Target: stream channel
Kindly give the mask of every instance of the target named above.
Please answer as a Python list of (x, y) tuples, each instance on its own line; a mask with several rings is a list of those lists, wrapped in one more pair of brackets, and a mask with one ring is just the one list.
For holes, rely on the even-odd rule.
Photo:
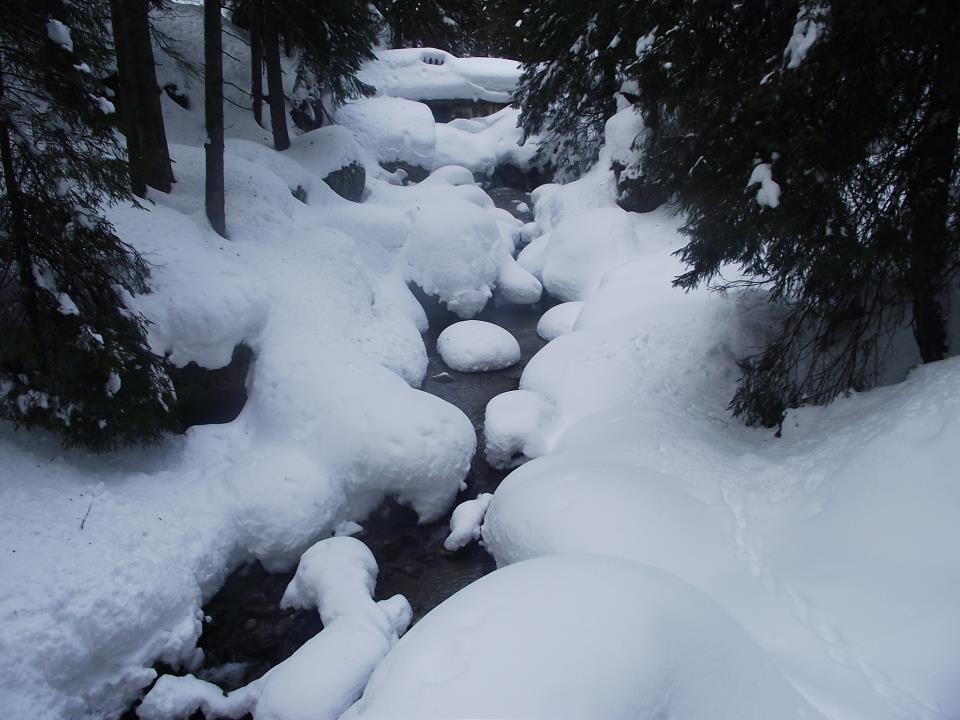
[[(204, 664), (195, 674), (229, 691), (248, 683), (288, 657), (323, 628), (316, 610), (282, 610), (278, 604), (294, 573), (268, 573), (258, 561), (238, 568), (203, 609), (207, 619), (198, 645), (204, 650)], [(403, 593), (412, 606), (414, 623), (455, 592), (495, 569), (494, 561), (476, 542), (456, 553), (447, 552), (442, 545), (449, 532), (449, 515), (434, 523), (419, 525), (414, 512), (390, 499), (362, 523), (364, 531), (356, 536), (369, 546), (379, 565), (376, 600)], [(459, 407), (472, 422), (479, 442), (466, 480), (467, 488), (458, 495), (457, 503), (485, 492), (492, 493), (508, 472), (489, 467), (483, 454), (483, 422), (486, 405), (495, 395), (518, 388), (521, 372), (532, 356), (545, 344), (536, 333), (537, 321), (552, 302), (548, 298), (528, 307), (491, 302), (478, 318), (504, 327), (518, 340), (522, 354), (520, 363), (500, 371), (464, 374), (446, 367), (436, 350), (436, 338), (445, 327), (459, 319), (433, 299), (417, 294), (430, 319), (430, 329), (424, 336), (429, 362), (422, 389)], [(525, 221), (532, 219), (529, 213), (516, 210), (519, 202), (529, 203), (529, 192), (505, 187), (487, 189), (497, 205)], [(125, 717), (136, 717), (131, 711)]]

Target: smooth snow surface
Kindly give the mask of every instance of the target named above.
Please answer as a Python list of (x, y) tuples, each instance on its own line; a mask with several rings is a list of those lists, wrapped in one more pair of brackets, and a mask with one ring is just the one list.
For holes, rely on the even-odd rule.
[(578, 300), (559, 304), (545, 312), (537, 324), (537, 333), (543, 339), (549, 341), (554, 339), (573, 330), (584, 304)]
[(507, 330), (488, 322), (472, 320), (455, 323), (446, 328), (438, 337), (437, 348), (444, 362), (453, 369), (463, 372), (478, 372), (498, 370), (511, 366), (519, 362), (521, 355), (519, 343)]
[(636, 720), (798, 719), (818, 717), (729, 615), (707, 597), (671, 575), (634, 563), (602, 557), (553, 557), (526, 562), (496, 571), (465, 588), (427, 615), (394, 648), (373, 675), (361, 700), (346, 713), (343, 719), (406, 718), (433, 720), (464, 718), (522, 718), (552, 720), (592, 718), (620, 718)]

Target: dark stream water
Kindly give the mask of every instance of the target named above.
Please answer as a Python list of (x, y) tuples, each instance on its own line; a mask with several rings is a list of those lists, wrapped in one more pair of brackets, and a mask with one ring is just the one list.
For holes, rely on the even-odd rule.
[[(323, 628), (317, 612), (280, 610), (279, 602), (293, 573), (270, 574), (257, 562), (237, 569), (203, 609), (207, 618), (199, 644), (206, 656), (198, 675), (230, 690), (250, 682), (289, 656)], [(491, 557), (475, 543), (454, 554), (442, 547), (449, 530), (448, 519), (420, 526), (413, 511), (390, 500), (363, 522), (364, 532), (357, 536), (371, 548), (380, 568), (375, 597), (380, 600), (401, 593), (411, 602), (415, 622), (451, 595), (496, 568)], [(533, 306), (513, 306), (491, 302), (479, 318), (499, 325), (511, 332), (521, 345), (521, 363), (497, 372), (461, 373), (446, 367), (436, 351), (436, 340), (441, 330), (458, 319), (429, 297), (418, 296), (430, 317), (431, 329), (424, 337), (430, 363), (422, 389), (459, 407), (470, 419), (477, 433), (478, 449), (457, 502), (474, 498), (481, 492), (493, 492), (506, 474), (488, 466), (483, 457), (483, 421), (486, 404), (496, 395), (517, 388), (522, 369), (544, 343), (536, 334), (536, 323), (551, 302), (545, 300)], [(494, 188), (487, 191), (497, 204), (527, 222), (530, 214), (516, 210), (519, 202), (529, 203), (529, 193), (509, 188)]]

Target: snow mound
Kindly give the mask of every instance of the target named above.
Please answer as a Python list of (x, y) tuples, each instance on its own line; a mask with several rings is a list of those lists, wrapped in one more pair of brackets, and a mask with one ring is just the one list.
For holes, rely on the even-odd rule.
[(380, 94), (411, 100), (481, 100), (506, 104), (510, 103), (521, 73), (521, 64), (511, 60), (483, 57), (458, 58), (445, 51), (429, 48), (408, 48), (379, 51), (376, 60), (366, 63), (357, 75), (359, 79), (375, 87)]
[(535, 135), (522, 141), (522, 131), (518, 125), (520, 111), (510, 106), (491, 115), (468, 120), (457, 120), (436, 126), (436, 165), (457, 164), (467, 167), (477, 175), (486, 178), (491, 177), (498, 165), (509, 165), (526, 172), (534, 165), (539, 144), (539, 137)]
[(584, 304), (581, 300), (559, 304), (545, 312), (537, 324), (537, 333), (543, 340), (550, 341), (573, 330)]
[(479, 313), (492, 295), (500, 273), (503, 255), (509, 254), (509, 239), (505, 239), (493, 215), (485, 209), (470, 202), (451, 198), (450, 202), (442, 204), (423, 204), (413, 213), (410, 237), (405, 246), (405, 257), (409, 270), (408, 277), (426, 292), (439, 298), (452, 311), (462, 318), (469, 318)]
[(325, 628), (287, 659), (247, 686), (225, 695), (216, 686), (189, 675), (183, 677), (161, 676), (136, 711), (142, 720), (177, 720), (201, 709), (208, 718), (239, 718), (248, 713), (256, 720), (336, 720), (360, 695), (374, 669), (409, 625), (413, 613), (409, 604), (401, 594), (376, 604), (372, 598), (378, 568), (371, 552), (362, 542), (349, 537), (335, 537), (317, 543), (305, 553), (281, 603), (281, 607), (318, 608)]
[(481, 493), (477, 498), (460, 503), (453, 511), (450, 521), (450, 533), (444, 543), (444, 548), (449, 551), (456, 551), (479, 539), (481, 535), (481, 525), (493, 496), (489, 493)]
[(515, 261), (511, 255), (503, 253), (501, 258), (496, 288), (498, 296), (509, 303), (524, 305), (533, 304), (541, 300), (543, 289), (542, 284), (535, 276)]
[(400, 162), (430, 170), (434, 167), (434, 153), (436, 141), (435, 125), (432, 113), (427, 106), (421, 103), (394, 97), (379, 96), (370, 98), (362, 98), (343, 105), (334, 112), (335, 122), (351, 131), (358, 143), (374, 153), (381, 163)]
[(633, 720), (812, 719), (817, 717), (730, 616), (705, 596), (678, 579), (652, 568), (607, 557), (550, 557), (502, 568), (470, 585), (433, 610), (400, 641), (373, 674), (362, 698), (343, 718), (418, 718), (422, 720), (466, 718), (629, 718)]
[(479, 372), (499, 370), (515, 364), (520, 360), (521, 354), (519, 343), (507, 330), (488, 322), (473, 320), (467, 320), (450, 325), (438, 336), (437, 347), (444, 362), (453, 369), (463, 372)]
[(629, 214), (616, 207), (596, 209), (579, 214), (560, 223), (552, 232), (544, 250), (542, 269), (540, 278), (547, 291), (553, 296), (564, 301), (575, 301), (587, 299), (596, 292), (606, 272), (634, 259), (640, 254), (640, 247)]
[(535, 457), (543, 452), (534, 446), (539, 436), (539, 430), (552, 415), (552, 405), (541, 394), (527, 390), (516, 390), (500, 394), (491, 399), (486, 408), (484, 425), (485, 447), (485, 457), (491, 466), (502, 469), (512, 467), (530, 457)]

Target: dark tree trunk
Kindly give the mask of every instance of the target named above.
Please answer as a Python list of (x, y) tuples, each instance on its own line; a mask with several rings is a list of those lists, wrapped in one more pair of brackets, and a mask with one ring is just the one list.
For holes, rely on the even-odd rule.
[(908, 195), (912, 235), (910, 276), (913, 304), (913, 330), (923, 362), (942, 360), (947, 354), (946, 310), (944, 306), (945, 273), (950, 251), (947, 234), (950, 183), (954, 170), (960, 112), (960, 45), (947, 27), (957, 28), (958, 23), (945, 18), (943, 41), (939, 42), (930, 84), (929, 104), (924, 113), (916, 150), (916, 164)]
[(223, 237), (226, 237), (224, 176), (224, 132), (222, 46), (222, 21), (220, 0), (205, 0), (204, 5), (205, 108), (205, 121), (208, 138), (205, 146), (206, 160), (206, 185), (205, 190), (206, 214), (214, 230)]
[(258, 125), (263, 126), (263, 42), (262, 37), (263, 29), (262, 20), (263, 16), (261, 0), (254, 0), (251, 4), (250, 33), (251, 59), (251, 88), (252, 104), (254, 117)]
[(263, 44), (267, 74), (271, 122), (275, 149), (281, 151), (288, 149), (290, 145), (286, 116), (285, 99), (282, 80), (282, 72), (278, 30), (274, 12), (268, 8), (264, 11), (264, 21)]
[(148, 0), (111, 0), (111, 10), (120, 86), (121, 118), (127, 142), (132, 188), (137, 195), (144, 197), (147, 185), (164, 192), (170, 192), (173, 176), (166, 137), (151, 41), (148, 8)]

